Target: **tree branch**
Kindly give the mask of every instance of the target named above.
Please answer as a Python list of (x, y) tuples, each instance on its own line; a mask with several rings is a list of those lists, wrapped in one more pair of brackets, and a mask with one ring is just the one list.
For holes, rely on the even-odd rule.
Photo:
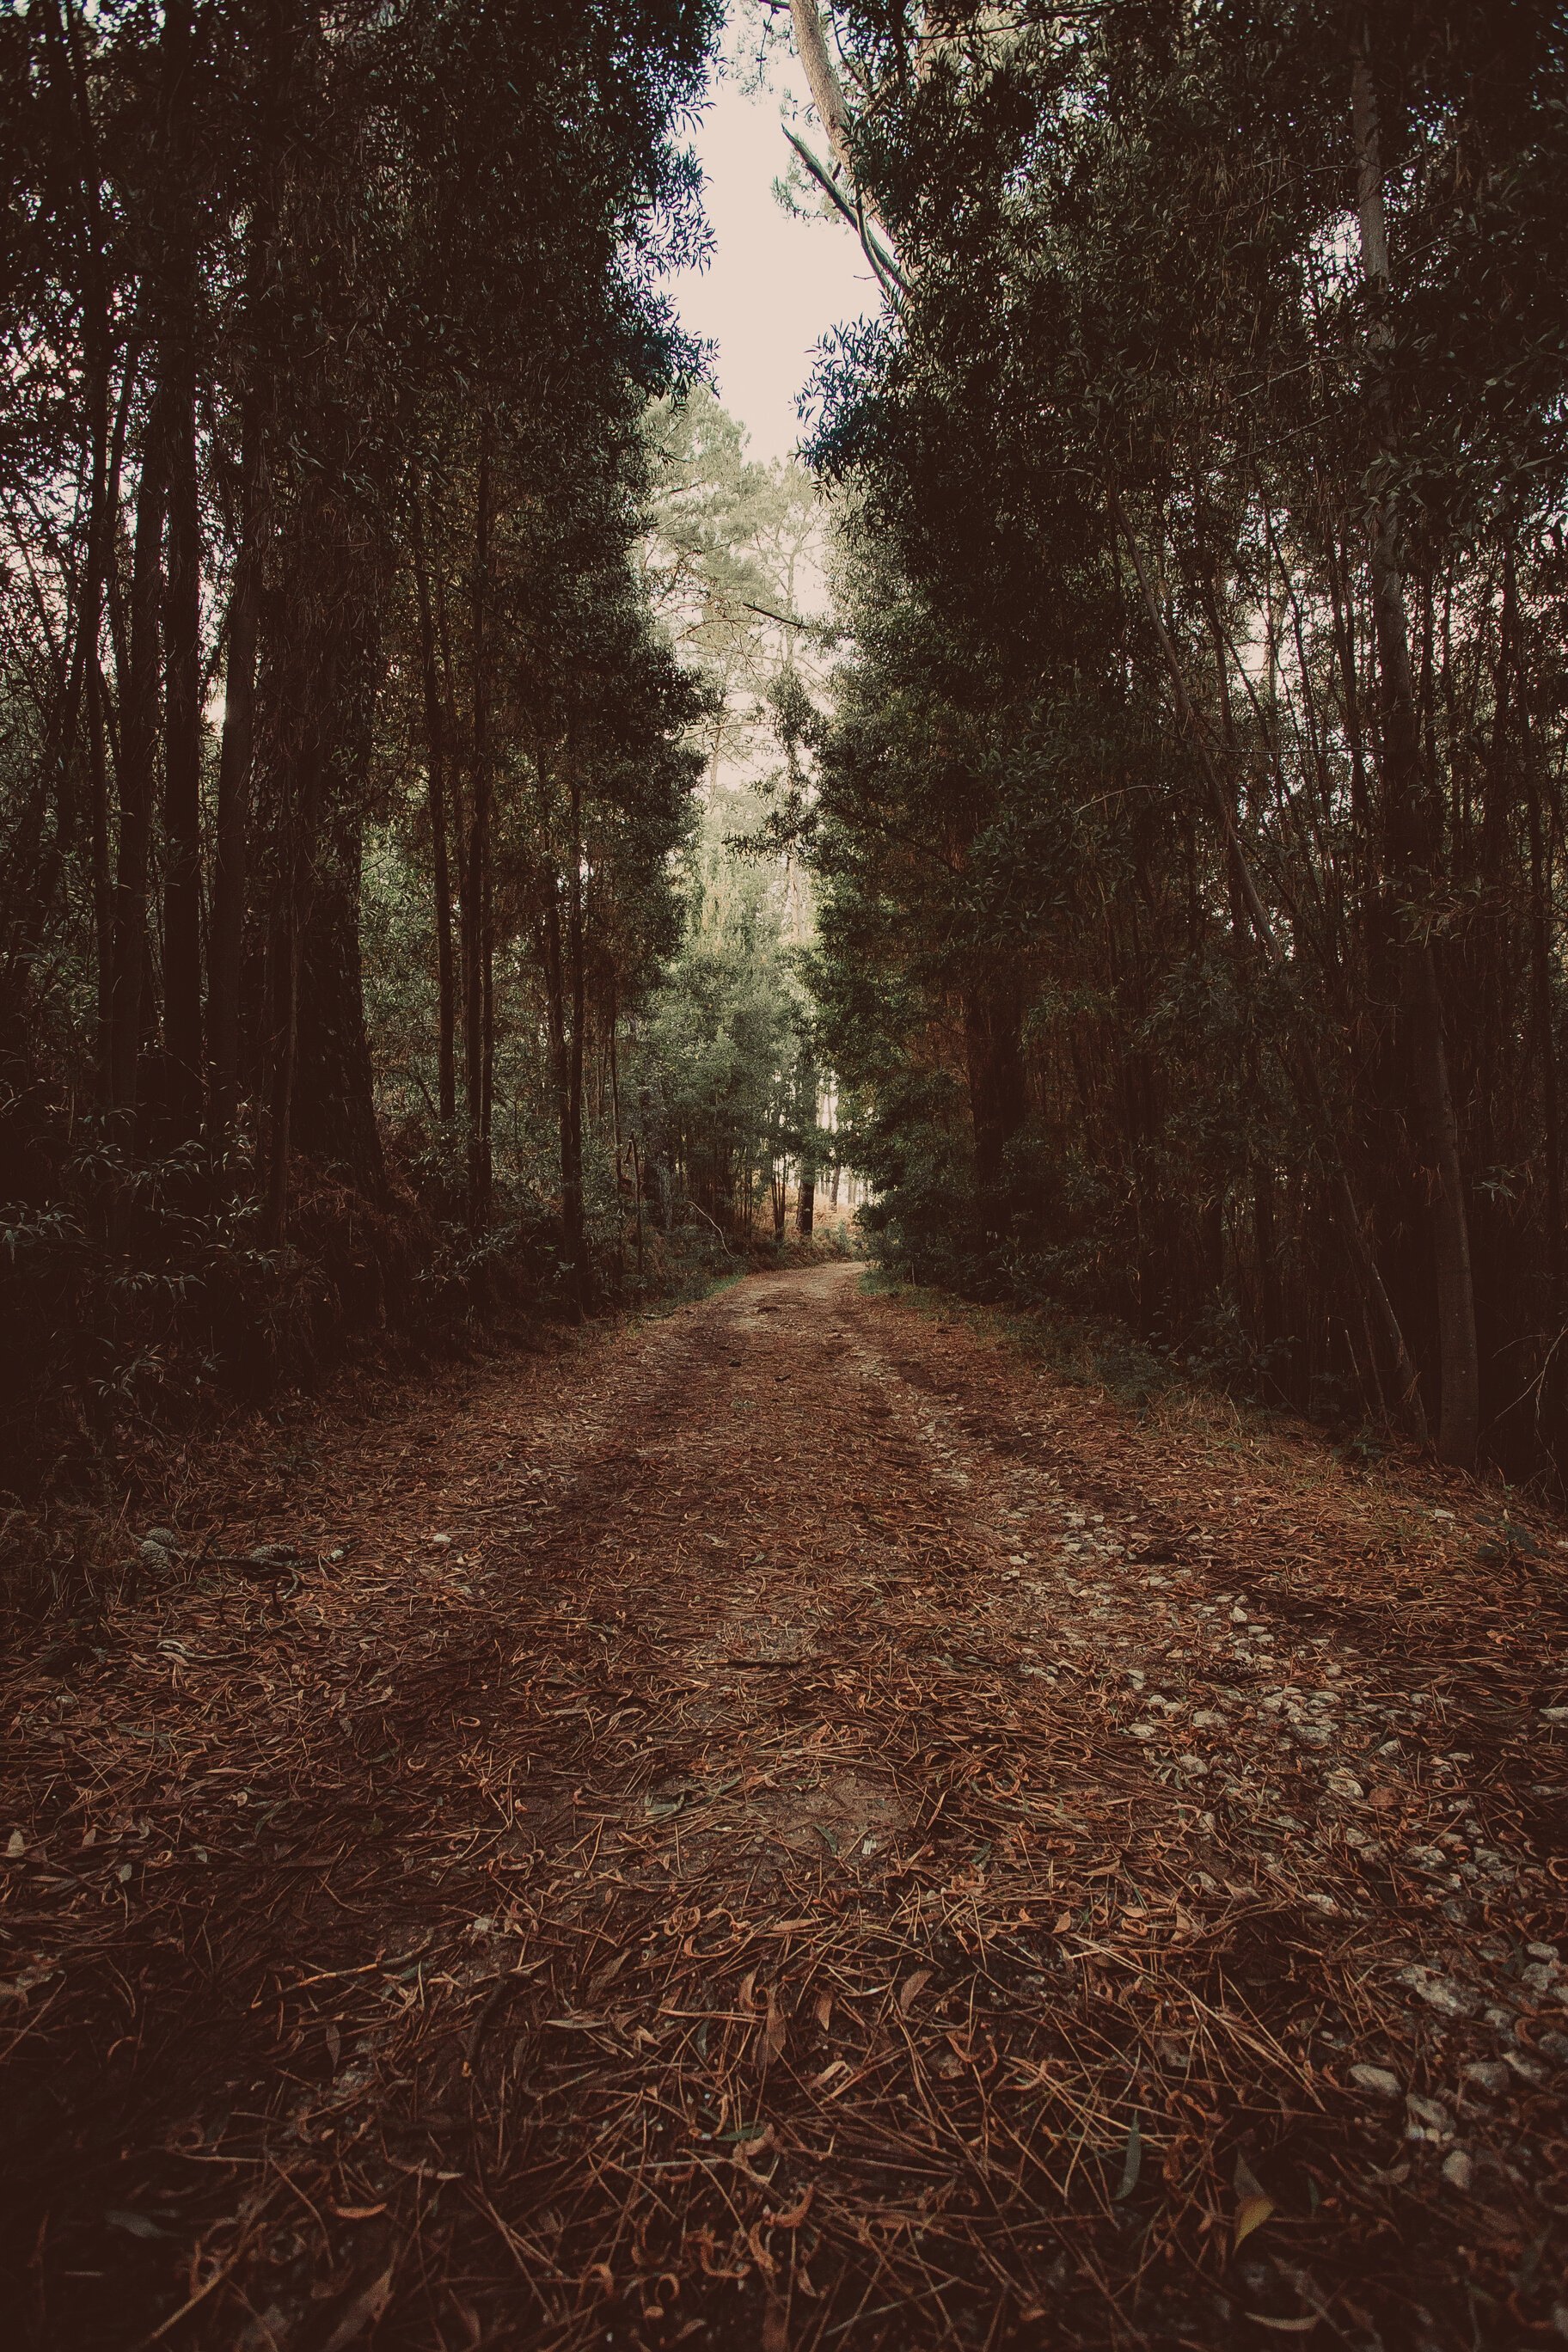
[(846, 220), (855, 228), (867, 256), (890, 299), (896, 287), (900, 295), (909, 296), (909, 283), (857, 205), (852, 205), (805, 143), (788, 125), (784, 125), (784, 135), (813, 176)]

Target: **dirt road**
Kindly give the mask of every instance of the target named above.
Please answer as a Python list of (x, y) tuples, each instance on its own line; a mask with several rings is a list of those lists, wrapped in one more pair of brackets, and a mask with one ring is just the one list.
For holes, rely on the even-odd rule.
[(1054, 1376), (965, 1319), (864, 1296), (850, 1267), (749, 1278), (700, 1307), (431, 1387), (364, 1420), (303, 1424), (179, 1499), (183, 1538), (226, 1518), (226, 1546), (293, 1539), (315, 1563), (275, 1601), (195, 1563), (119, 1611), (62, 1680), (22, 1661), (5, 1686), (5, 2229), (20, 2344), (344, 2352), (346, 2347), (834, 2347), (1110, 2343), (1521, 2346), (1566, 2333), (1568, 2010), (1559, 1965), (1568, 1789), (1560, 1529), (1476, 1488), (1338, 1462), (1319, 1439), (1196, 1402), (1139, 1413)]

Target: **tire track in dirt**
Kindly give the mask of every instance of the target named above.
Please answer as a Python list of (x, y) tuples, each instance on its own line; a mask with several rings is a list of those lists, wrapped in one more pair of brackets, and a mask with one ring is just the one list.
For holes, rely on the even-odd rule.
[[(23, 1844), (9, 1892), (16, 2012), (9, 2230), (28, 2343), (232, 2345), (298, 2352), (376, 2346), (1266, 2342), (1282, 2322), (1364, 2344), (1503, 2342), (1550, 2315), (1561, 1973), (1548, 1949), (1556, 1893), (1517, 1800), (1541, 1761), (1467, 1773), (1406, 1675), (1394, 1685), (1367, 1638), (1338, 1643), (1237, 1576), (1246, 1526), (1202, 1459), (1181, 1493), (1135, 1423), (970, 1331), (862, 1295), (849, 1267), (767, 1276), (477, 1392), (449, 1421), (410, 1416), (328, 1464), (317, 1515), (359, 1547), (289, 1615), (246, 1611), (237, 1636), (195, 1591), (126, 1612), (111, 1688), (73, 1711), (20, 1683), (8, 1802)], [(1257, 1509), (1300, 1517), (1291, 1463), (1247, 1465)], [(93, 1875), (118, 1786), (131, 1823)]]

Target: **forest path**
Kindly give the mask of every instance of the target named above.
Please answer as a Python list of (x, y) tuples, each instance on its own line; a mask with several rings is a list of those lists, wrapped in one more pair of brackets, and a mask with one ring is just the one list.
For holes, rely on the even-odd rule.
[(854, 1268), (831, 1265), (745, 1280), (700, 1305), (429, 1390), (407, 1406), (263, 1460), (229, 1511), (256, 1536), (308, 1538), (324, 1563), (274, 1609), (200, 1574), (117, 1612), (77, 1693), (26, 1667), (7, 1688), (5, 2236), (31, 2346), (197, 2345), (284, 2352), (487, 2345), (799, 2347), (1063, 2342), (1510, 2344), (1551, 2326), (1563, 2252), (1564, 2134), (1563, 1613), (1552, 1530), (1500, 1530), (1497, 1497), (1415, 1471), (1346, 1467), (1315, 1436), (1195, 1399), (1137, 1412), (1035, 1366), (969, 1318), (863, 1294)]

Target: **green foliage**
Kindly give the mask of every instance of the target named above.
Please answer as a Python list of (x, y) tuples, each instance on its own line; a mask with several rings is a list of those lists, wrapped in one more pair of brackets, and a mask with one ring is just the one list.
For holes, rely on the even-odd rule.
[(642, 565), (650, 486), (647, 405), (689, 382), (697, 361), (657, 280), (704, 247), (697, 168), (681, 138), (718, 25), (710, 0), (395, 2), (332, 20), (242, 0), (82, 11), (50, 5), (4, 20), (5, 410), (0, 456), (0, 1198), (16, 1200), (0, 1303), (39, 1343), (27, 1381), (0, 1393), (0, 1480), (38, 1486), (79, 1409), (98, 1443), (153, 1404), (305, 1371), (353, 1329), (437, 1329), (523, 1299), (580, 1308), (620, 1247), (616, 1174), (583, 1162), (584, 1098), (680, 935), (675, 877), (713, 699), (668, 642)]
[(775, 866), (738, 859), (727, 845), (731, 828), (756, 819), (761, 807), (752, 794), (732, 791), (710, 798), (685, 873), (685, 932), (627, 1054), (627, 1102), (661, 1184), (678, 1179), (702, 1216), (749, 1232), (761, 1198), (802, 1142), (794, 1097), (807, 1011), (786, 929), (790, 917), (786, 879)]
[(1552, 11), (1395, 10), (1369, 16), (1370, 58), (1339, 9), (950, 11), (916, 47), (906, 16), (846, 1), (833, 9), (857, 192), (895, 247), (903, 290), (882, 320), (839, 338), (818, 369), (815, 464), (838, 494), (851, 642), (816, 766), (822, 1048), (844, 1076), (888, 1262), (973, 1291), (1124, 1318), (1142, 1342), (1277, 1399), (1386, 1420), (1411, 1410), (1410, 1370), (1435, 1432), (1473, 1376), (1489, 1450), (1524, 1467), (1568, 1448), (1568, 1388), (1551, 1349), (1563, 1317), (1561, 752), (1568, 730), (1561, 634), (1568, 373), (1562, 26)]

